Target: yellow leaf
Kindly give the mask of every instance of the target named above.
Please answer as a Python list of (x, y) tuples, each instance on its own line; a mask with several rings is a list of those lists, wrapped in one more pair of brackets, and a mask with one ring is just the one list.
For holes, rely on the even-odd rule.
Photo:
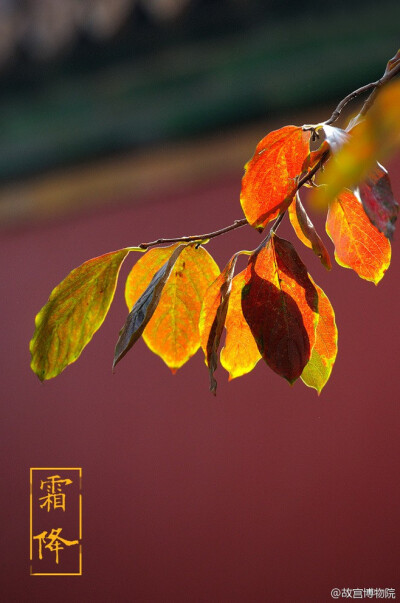
[(227, 316), (225, 321), (226, 335), (225, 347), (221, 351), (220, 358), (221, 364), (229, 373), (229, 380), (233, 379), (243, 375), (251, 371), (260, 359), (261, 355), (248, 325), (243, 315), (241, 302), (242, 290), (245, 284), (245, 275), (246, 271), (244, 270), (237, 275), (232, 281), (232, 286), (228, 306)]
[(318, 321), (316, 331), (316, 340), (310, 358), (301, 375), (301, 378), (306, 385), (315, 389), (320, 393), (327, 382), (330, 376), (337, 353), (337, 341), (338, 333), (335, 321), (335, 316), (333, 308), (328, 298), (321, 288), (314, 283), (318, 293)]
[[(149, 348), (163, 359), (173, 372), (182, 366), (200, 347), (200, 339), (198, 326), (201, 307), (206, 290), (219, 274), (219, 268), (208, 252), (202, 246), (197, 249), (195, 245), (188, 245), (181, 253), (162, 291), (158, 305), (152, 317), (143, 332), (143, 337)], [(164, 248), (156, 248), (149, 251), (137, 262), (129, 275), (126, 285), (125, 296), (127, 304), (130, 310), (149, 285), (153, 276), (165, 263), (176, 249), (177, 245)]]

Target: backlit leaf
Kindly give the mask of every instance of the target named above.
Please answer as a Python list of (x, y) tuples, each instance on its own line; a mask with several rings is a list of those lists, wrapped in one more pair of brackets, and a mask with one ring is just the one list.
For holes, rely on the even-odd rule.
[(340, 149), (350, 138), (349, 133), (342, 129), (329, 125), (324, 124), (323, 128), (325, 135), (325, 140), (328, 145), (330, 149), (333, 153), (337, 153)]
[(124, 325), (120, 332), (118, 341), (116, 345), (114, 357), (113, 368), (120, 361), (139, 338), (152, 317), (160, 301), (163, 290), (179, 256), (184, 249), (186, 245), (178, 245), (174, 250), (170, 257), (152, 277), (151, 281), (143, 293), (136, 302), (128, 316)]
[(297, 193), (295, 198), (289, 208), (289, 215), (290, 221), (298, 237), (303, 243), (307, 247), (312, 249), (316, 255), (320, 258), (321, 263), (329, 270), (332, 268), (330, 257), (321, 239), (316, 231), (314, 226), (307, 214), (300, 200), (299, 194)]
[(318, 293), (318, 320), (316, 332), (316, 340), (309, 361), (301, 374), (301, 378), (306, 385), (315, 389), (320, 393), (327, 382), (330, 376), (337, 353), (337, 340), (338, 334), (335, 319), (334, 311), (328, 298), (321, 288), (314, 284)]
[(304, 175), (308, 173), (312, 170), (317, 167), (317, 166), (321, 161), (325, 162), (328, 158), (330, 153), (330, 148), (325, 139), (317, 150), (309, 152), (303, 164), (302, 171)]
[[(150, 349), (162, 358), (174, 373), (200, 348), (199, 323), (200, 312), (204, 296), (207, 289), (219, 274), (219, 269), (209, 253), (201, 246), (197, 249), (195, 245), (188, 245), (179, 256), (164, 288), (157, 307), (151, 319), (143, 331), (143, 338)], [(136, 263), (128, 277), (125, 293), (126, 302), (129, 309), (133, 306), (149, 284), (151, 277), (174, 251), (176, 245), (166, 248), (160, 248), (152, 249)]]
[(374, 170), (370, 172), (365, 180), (358, 187), (359, 193), (364, 209), (370, 220), (387, 238), (392, 239), (398, 214), (399, 207), (394, 198), (388, 174), (384, 167), (377, 163)]
[(259, 350), (267, 364), (277, 373), (292, 383), (299, 377), (308, 361), (315, 342), (315, 332), (317, 320), (318, 302), (317, 292), (309, 277), (305, 266), (290, 243), (273, 234), (265, 245), (251, 256), (245, 275), (246, 284), (242, 291), (242, 307), (244, 316), (256, 341)]
[(30, 349), (32, 357), (31, 367), (41, 380), (49, 379), (58, 375), (68, 365), (77, 360), (84, 348), (102, 324), (108, 311), (114, 295), (119, 271), (123, 261), (131, 249), (127, 248), (108, 253), (88, 261), (72, 271), (52, 292), (47, 303), (35, 318), (36, 329), (30, 344)]
[(204, 352), (206, 363), (209, 368), (210, 380), (210, 390), (216, 395), (217, 382), (214, 376), (214, 373), (217, 367), (217, 354), (222, 333), (224, 328), (231, 288), (231, 284), (238, 255), (236, 253), (228, 263), (224, 270), (210, 286), (207, 290), (203, 302), (199, 322), (200, 342)]
[(335, 258), (340, 265), (354, 270), (362, 278), (373, 282), (377, 284), (383, 276), (390, 263), (391, 255), (391, 246), (388, 240), (370, 221), (366, 215), (362, 205), (358, 198), (349, 190), (345, 190), (330, 204), (326, 225), (326, 229), (335, 246)]
[(245, 166), (245, 174), (242, 180), (242, 187), (240, 200), (246, 218), (251, 225), (257, 228), (262, 228), (286, 209), (291, 201), (296, 189), (296, 177), (302, 173), (304, 162), (309, 153), (310, 131), (303, 131), (301, 127), (291, 126), (287, 126), (272, 132), (259, 142), (253, 157)]
[(363, 119), (349, 132), (350, 138), (327, 164), (323, 180), (326, 185), (313, 191), (313, 201), (316, 206), (325, 207), (345, 188), (351, 189), (365, 179), (371, 171), (375, 168), (376, 162), (381, 160), (390, 155), (394, 150), (400, 146), (400, 81), (396, 81), (384, 87), (377, 97), (374, 103)]
[(261, 355), (248, 325), (243, 315), (241, 299), (242, 295), (242, 290), (245, 284), (245, 271), (243, 271), (233, 278), (229, 301), (227, 314), (225, 322), (226, 334), (225, 346), (222, 348), (220, 356), (221, 365), (229, 372), (229, 380), (239, 377), (251, 371), (260, 359)]

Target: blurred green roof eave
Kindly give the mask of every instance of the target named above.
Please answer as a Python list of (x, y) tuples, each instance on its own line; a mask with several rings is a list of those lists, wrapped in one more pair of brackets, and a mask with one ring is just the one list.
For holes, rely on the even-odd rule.
[(362, 11), (358, 5), (343, 12), (332, 7), (331, 12), (313, 16), (312, 22), (307, 14), (292, 19), (274, 20), (207, 40), (197, 40), (166, 48), (156, 54), (128, 59), (84, 73), (61, 73), (31, 91), (13, 90), (2, 92), (0, 100), (1, 129), (0, 142), (0, 181), (14, 180), (57, 167), (126, 151), (145, 145), (155, 145), (168, 140), (177, 140), (225, 129), (230, 126), (331, 101), (333, 105), (345, 94), (365, 83), (380, 76), (388, 59), (395, 54), (399, 46), (398, 25), (400, 21), (400, 3), (384, 0), (378, 4), (367, 4)]

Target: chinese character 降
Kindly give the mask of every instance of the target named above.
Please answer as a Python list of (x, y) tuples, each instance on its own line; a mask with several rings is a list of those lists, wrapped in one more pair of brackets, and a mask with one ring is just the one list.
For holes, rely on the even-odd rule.
[(52, 529), (49, 535), (46, 530), (32, 538), (39, 540), (39, 559), (42, 560), (43, 559), (42, 550), (42, 545), (48, 540), (48, 544), (43, 545), (47, 548), (51, 551), (56, 553), (56, 563), (59, 564), (59, 550), (66, 548), (62, 544), (69, 546), (79, 544), (79, 540), (73, 540), (73, 541), (62, 538), (59, 536), (63, 528), (56, 529)]

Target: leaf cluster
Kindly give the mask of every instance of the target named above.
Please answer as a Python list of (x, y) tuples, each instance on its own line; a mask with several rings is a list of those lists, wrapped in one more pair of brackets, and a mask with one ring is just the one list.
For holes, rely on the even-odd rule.
[[(360, 114), (343, 129), (332, 127), (333, 117), (325, 123), (300, 127), (289, 125), (269, 133), (258, 143), (253, 156), (245, 166), (240, 199), (245, 218), (224, 229), (204, 235), (157, 241), (108, 253), (88, 261), (74, 270), (53, 290), (47, 303), (36, 317), (36, 329), (30, 345), (33, 370), (41, 380), (54, 377), (76, 360), (103, 322), (113, 298), (121, 265), (131, 251), (144, 253), (133, 266), (126, 281), (125, 298), (129, 312), (116, 344), (113, 367), (117, 365), (141, 336), (155, 354), (159, 355), (173, 372), (181, 368), (201, 347), (209, 370), (210, 388), (215, 395), (217, 385), (215, 374), (219, 361), (232, 379), (250, 372), (261, 359), (275, 372), (292, 384), (298, 379), (320, 392), (329, 378), (336, 358), (338, 335), (333, 308), (327, 296), (312, 278), (292, 243), (279, 237), (276, 232), (286, 213), (299, 241), (315, 253), (327, 271), (331, 269), (331, 260), (322, 238), (317, 232), (300, 198), (301, 187), (312, 187), (312, 203), (327, 210), (326, 231), (333, 243), (335, 259), (339, 265), (354, 270), (359, 277), (378, 284), (390, 264), (392, 239), (398, 211), (387, 171), (379, 162), (400, 145), (400, 82), (387, 85), (377, 96), (380, 80), (371, 86), (373, 99), (365, 104)], [(254, 251), (237, 251), (221, 271), (205, 247), (213, 237), (247, 224), (262, 232), (272, 224), (259, 246)], [(390, 79), (400, 69), (400, 52), (387, 65), (382, 81)], [(237, 260), (240, 253), (249, 256), (246, 268), (235, 275)], [(345, 103), (344, 98), (333, 115), (336, 119)]]

